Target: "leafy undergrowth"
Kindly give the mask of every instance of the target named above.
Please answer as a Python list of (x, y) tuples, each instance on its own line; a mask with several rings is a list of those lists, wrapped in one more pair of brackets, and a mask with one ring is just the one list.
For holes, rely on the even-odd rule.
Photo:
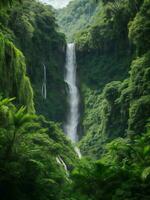
[[(79, 161), (73, 147), (59, 128), (58, 125), (53, 122), (46, 121), (43, 116), (39, 116), (27, 113), (25, 107), (18, 109), (12, 104), (12, 99), (1, 99), (0, 102), (0, 189), (1, 199), (4, 200), (13, 199), (18, 200), (22, 199), (25, 200), (29, 199), (34, 200), (88, 200), (111, 200), (123, 200), (121, 199), (138, 200), (143, 199), (148, 200), (150, 194), (149, 190), (150, 184), (150, 128), (148, 123), (146, 132), (141, 135), (131, 135), (130, 137), (124, 138), (118, 137), (105, 145), (104, 150), (100, 157), (95, 162), (93, 159), (84, 157)], [(64, 166), (57, 161), (58, 157), (62, 159), (69, 170), (65, 171)]]
[(133, 200), (141, 200), (139, 199), (149, 200), (150, 196), (150, 190), (149, 192), (150, 182), (150, 130), (148, 126), (148, 130), (141, 136), (137, 136), (125, 138), (118, 137), (118, 138), (113, 140), (104, 147), (104, 152), (99, 160), (95, 161), (91, 160), (88, 158), (81, 161), (77, 167), (73, 170), (71, 178), (73, 179), (71, 194), (74, 193), (74, 199), (79, 200), (111, 200), (126, 200), (124, 199)]
[[(79, 161), (72, 145), (61, 130), (58, 125), (53, 122), (49, 122), (45, 120), (43, 116), (39, 116), (27, 113), (25, 106), (18, 109), (11, 103), (12, 99), (1, 99), (0, 102), (0, 195), (2, 200), (15, 199), (13, 200), (28, 199), (51, 200), (57, 199), (59, 200), (63, 198), (64, 193), (65, 189), (69, 183), (68, 173), (72, 170), (75, 164)], [(66, 165), (68, 170), (68, 172), (65, 170), (63, 165), (57, 161), (61, 158)]]

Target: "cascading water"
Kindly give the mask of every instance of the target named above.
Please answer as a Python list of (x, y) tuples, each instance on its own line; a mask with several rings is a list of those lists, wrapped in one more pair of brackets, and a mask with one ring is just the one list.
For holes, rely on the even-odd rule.
[(62, 165), (65, 170), (68, 177), (69, 175), (68, 171), (67, 166), (63, 160), (59, 155), (57, 158), (56, 156), (56, 159), (57, 163), (61, 165), (61, 167)]
[(43, 78), (42, 91), (42, 95), (45, 100), (47, 97), (47, 77), (46, 79), (47, 76), (46, 71), (46, 67), (43, 63), (43, 73), (44, 77)]
[(73, 43), (71, 43), (67, 45), (66, 60), (66, 64), (65, 69), (66, 67), (65, 81), (67, 84), (69, 89), (68, 93), (69, 111), (66, 125), (65, 126), (65, 130), (66, 134), (70, 137), (73, 142), (75, 142), (78, 140), (77, 129), (79, 121), (79, 94), (76, 81), (76, 70), (77, 66), (76, 63), (75, 46)]
[[(70, 137), (73, 142), (74, 142), (78, 141), (78, 137), (77, 130), (79, 122), (79, 93), (77, 85), (76, 71), (77, 67), (76, 63), (75, 44), (73, 43), (69, 43), (71, 44), (67, 44), (66, 61), (65, 70), (66, 68), (65, 81), (67, 84), (69, 89), (68, 92), (69, 111), (66, 125), (65, 126), (65, 130), (66, 134)], [(75, 146), (75, 150), (79, 157), (80, 159), (81, 155), (80, 150), (76, 147)]]

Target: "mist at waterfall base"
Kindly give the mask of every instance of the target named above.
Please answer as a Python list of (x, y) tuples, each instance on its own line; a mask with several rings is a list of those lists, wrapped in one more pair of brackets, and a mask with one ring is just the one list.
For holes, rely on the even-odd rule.
[[(73, 43), (69, 43), (71, 44), (67, 44), (66, 58), (66, 62), (65, 69), (66, 70), (65, 77), (64, 79), (68, 86), (68, 99), (69, 109), (67, 119), (67, 121), (64, 128), (67, 135), (74, 143), (78, 141), (78, 136), (77, 132), (79, 121), (79, 93), (77, 85), (77, 74), (76, 72), (77, 68), (76, 59), (75, 48), (75, 44)], [(79, 157), (80, 158), (81, 158), (81, 154), (79, 149), (76, 147), (75, 146), (75, 151)]]

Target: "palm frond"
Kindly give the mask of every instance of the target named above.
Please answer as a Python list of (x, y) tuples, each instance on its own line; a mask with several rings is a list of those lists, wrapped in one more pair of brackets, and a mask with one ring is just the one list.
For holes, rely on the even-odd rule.
[(0, 106), (7, 105), (15, 99), (15, 97), (13, 98), (6, 98), (1, 100), (0, 98)]
[(142, 179), (145, 180), (149, 177), (147, 176), (150, 176), (150, 167), (148, 167), (144, 169), (142, 173)]

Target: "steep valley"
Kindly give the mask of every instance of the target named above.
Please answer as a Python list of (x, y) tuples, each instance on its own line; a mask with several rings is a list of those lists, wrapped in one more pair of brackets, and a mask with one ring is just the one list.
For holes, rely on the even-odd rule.
[(35, 0), (6, 0), (0, 2), (0, 199), (5, 200), (142, 200), (150, 200), (150, 194), (150, 81), (150, 0), (73, 0), (65, 8), (55, 9), (51, 6)]

